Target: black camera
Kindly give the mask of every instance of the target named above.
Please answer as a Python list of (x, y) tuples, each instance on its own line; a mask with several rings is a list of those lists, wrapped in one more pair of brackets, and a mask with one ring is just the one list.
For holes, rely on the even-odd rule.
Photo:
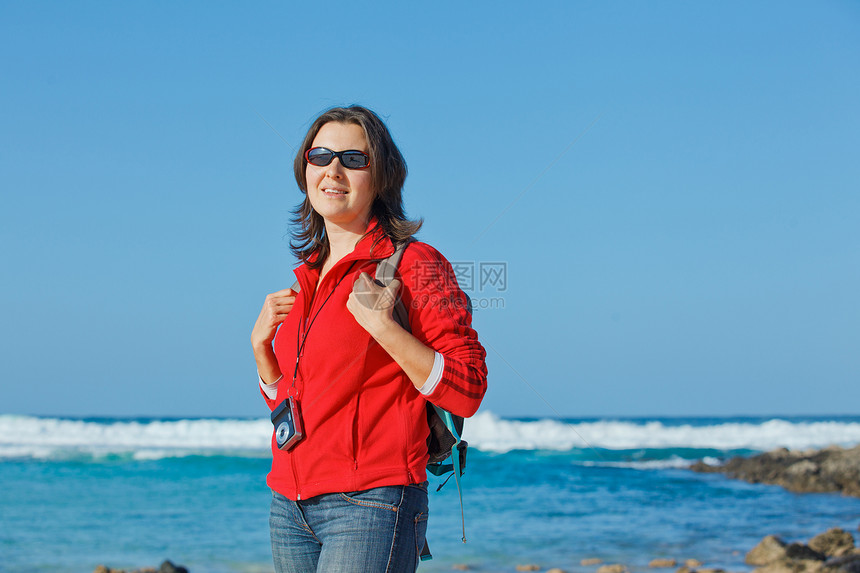
[(289, 450), (304, 437), (297, 401), (292, 396), (285, 400), (272, 411), (271, 418), (274, 428), (275, 437), (278, 448), (282, 450)]

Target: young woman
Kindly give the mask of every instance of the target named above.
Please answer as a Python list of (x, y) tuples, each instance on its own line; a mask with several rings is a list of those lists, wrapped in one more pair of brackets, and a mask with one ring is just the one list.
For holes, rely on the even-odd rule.
[[(428, 511), (426, 472), (428, 427), (425, 408), (428, 401), (464, 418), (475, 414), (486, 390), (485, 352), (472, 328), (467, 296), (460, 290), (450, 263), (433, 247), (418, 241), (409, 243), (397, 268), (399, 277), (384, 289), (372, 280), (378, 261), (392, 255), (397, 244), (409, 239), (422, 225), (406, 218), (401, 195), (407, 167), (385, 124), (370, 109), (357, 106), (331, 109), (314, 120), (294, 161), (295, 179), (305, 198), (296, 210), (297, 231), (291, 246), (302, 264), (294, 271), (301, 289), (286, 289), (268, 295), (251, 335), (263, 394), (270, 409), (293, 411), (303, 437), (278, 448), (278, 436), (273, 437), (273, 464), (267, 482), (273, 491), (270, 530), (276, 571), (400, 572), (415, 571), (424, 541)], [(403, 328), (392, 316), (393, 301), (400, 298), (408, 311), (410, 330)]]

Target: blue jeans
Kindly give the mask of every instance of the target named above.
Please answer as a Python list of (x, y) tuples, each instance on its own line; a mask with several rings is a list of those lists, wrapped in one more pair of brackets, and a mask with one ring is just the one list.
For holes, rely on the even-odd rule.
[(402, 486), (386, 486), (358, 492), (326, 494), (299, 501), (293, 501), (274, 491), (270, 514), (270, 530), (274, 564), (276, 573), (352, 573), (390, 573), (413, 572), (417, 569), (420, 551), (424, 547), (428, 513), (427, 481), (422, 484)]

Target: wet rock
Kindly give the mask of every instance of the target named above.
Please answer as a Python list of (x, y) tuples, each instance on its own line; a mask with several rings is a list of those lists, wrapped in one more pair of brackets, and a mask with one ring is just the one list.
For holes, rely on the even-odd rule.
[(629, 573), (628, 569), (625, 565), (621, 564), (609, 564), (601, 566), (597, 569), (597, 573)]
[(816, 551), (808, 546), (800, 543), (791, 543), (785, 547), (785, 551), (786, 557), (790, 559), (801, 560), (824, 561), (826, 556)]
[(691, 569), (695, 569), (700, 567), (704, 564), (700, 561), (695, 559), (687, 559), (685, 562), (685, 566)]
[(174, 565), (171, 561), (165, 560), (161, 565), (157, 573), (188, 573), (188, 571), (185, 567), (181, 566)]
[(603, 563), (603, 560), (599, 558), (585, 558), (580, 561), (580, 565), (583, 566), (590, 566), (599, 565)]
[(860, 497), (860, 446), (848, 449), (833, 446), (824, 449), (799, 452), (783, 448), (748, 458), (736, 457), (719, 466), (711, 466), (700, 461), (690, 466), (693, 471), (708, 473), (725, 473), (728, 477), (745, 480), (751, 483), (763, 483), (779, 485), (793, 492), (841, 492), (846, 495)]
[(825, 532), (814, 537), (809, 543), (809, 547), (827, 557), (839, 557), (851, 553), (854, 548), (854, 539), (850, 532), (845, 531), (840, 528), (833, 528)]
[(725, 570), (717, 568), (701, 568), (703, 569), (698, 569), (696, 573), (726, 573)]
[(522, 564), (516, 566), (516, 570), (519, 571), (540, 571), (541, 567), (539, 565), (533, 564)]
[(786, 557), (786, 543), (776, 536), (770, 534), (764, 538), (751, 550), (747, 554), (745, 558), (745, 563), (757, 566), (763, 566)]
[(770, 563), (762, 567), (755, 569), (753, 573), (816, 573), (820, 572), (823, 566), (823, 562), (816, 560), (807, 560), (799, 559), (783, 558)]
[(109, 573), (109, 569), (104, 565), (99, 564), (94, 570), (93, 573)]
[(860, 573), (860, 553), (852, 553), (850, 554), (832, 558), (827, 560), (821, 570), (826, 573)]
[(545, 573), (568, 573), (564, 570), (559, 568), (552, 568), (546, 571), (548, 572)]
[(670, 558), (654, 558), (649, 563), (649, 568), (667, 568), (676, 567), (677, 563), (676, 559)]

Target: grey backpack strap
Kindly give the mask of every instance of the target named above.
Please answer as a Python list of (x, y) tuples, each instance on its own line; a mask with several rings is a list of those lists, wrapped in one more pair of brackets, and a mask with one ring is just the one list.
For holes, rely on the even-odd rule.
[[(378, 283), (384, 286), (388, 286), (394, 279), (396, 275), (397, 269), (407, 245), (415, 239), (410, 237), (406, 241), (396, 244), (394, 253), (387, 258), (383, 259), (378, 262), (375, 278)], [(393, 309), (393, 318), (406, 330), (411, 332), (408, 311), (399, 295)]]
[(407, 245), (415, 239), (410, 237), (406, 241), (396, 244), (394, 253), (386, 259), (383, 259), (378, 263), (375, 278), (385, 286), (391, 283), (394, 279), (400, 262)]
[[(388, 286), (395, 278), (398, 266), (401, 260), (406, 247), (409, 243), (415, 240), (410, 236), (406, 241), (396, 244), (394, 253), (390, 256), (378, 262), (376, 271), (375, 278), (382, 286)], [(407, 310), (399, 297), (394, 308), (393, 314), (396, 321), (408, 331), (411, 331)], [(300, 292), (301, 286), (296, 280), (290, 288), (296, 293)]]

